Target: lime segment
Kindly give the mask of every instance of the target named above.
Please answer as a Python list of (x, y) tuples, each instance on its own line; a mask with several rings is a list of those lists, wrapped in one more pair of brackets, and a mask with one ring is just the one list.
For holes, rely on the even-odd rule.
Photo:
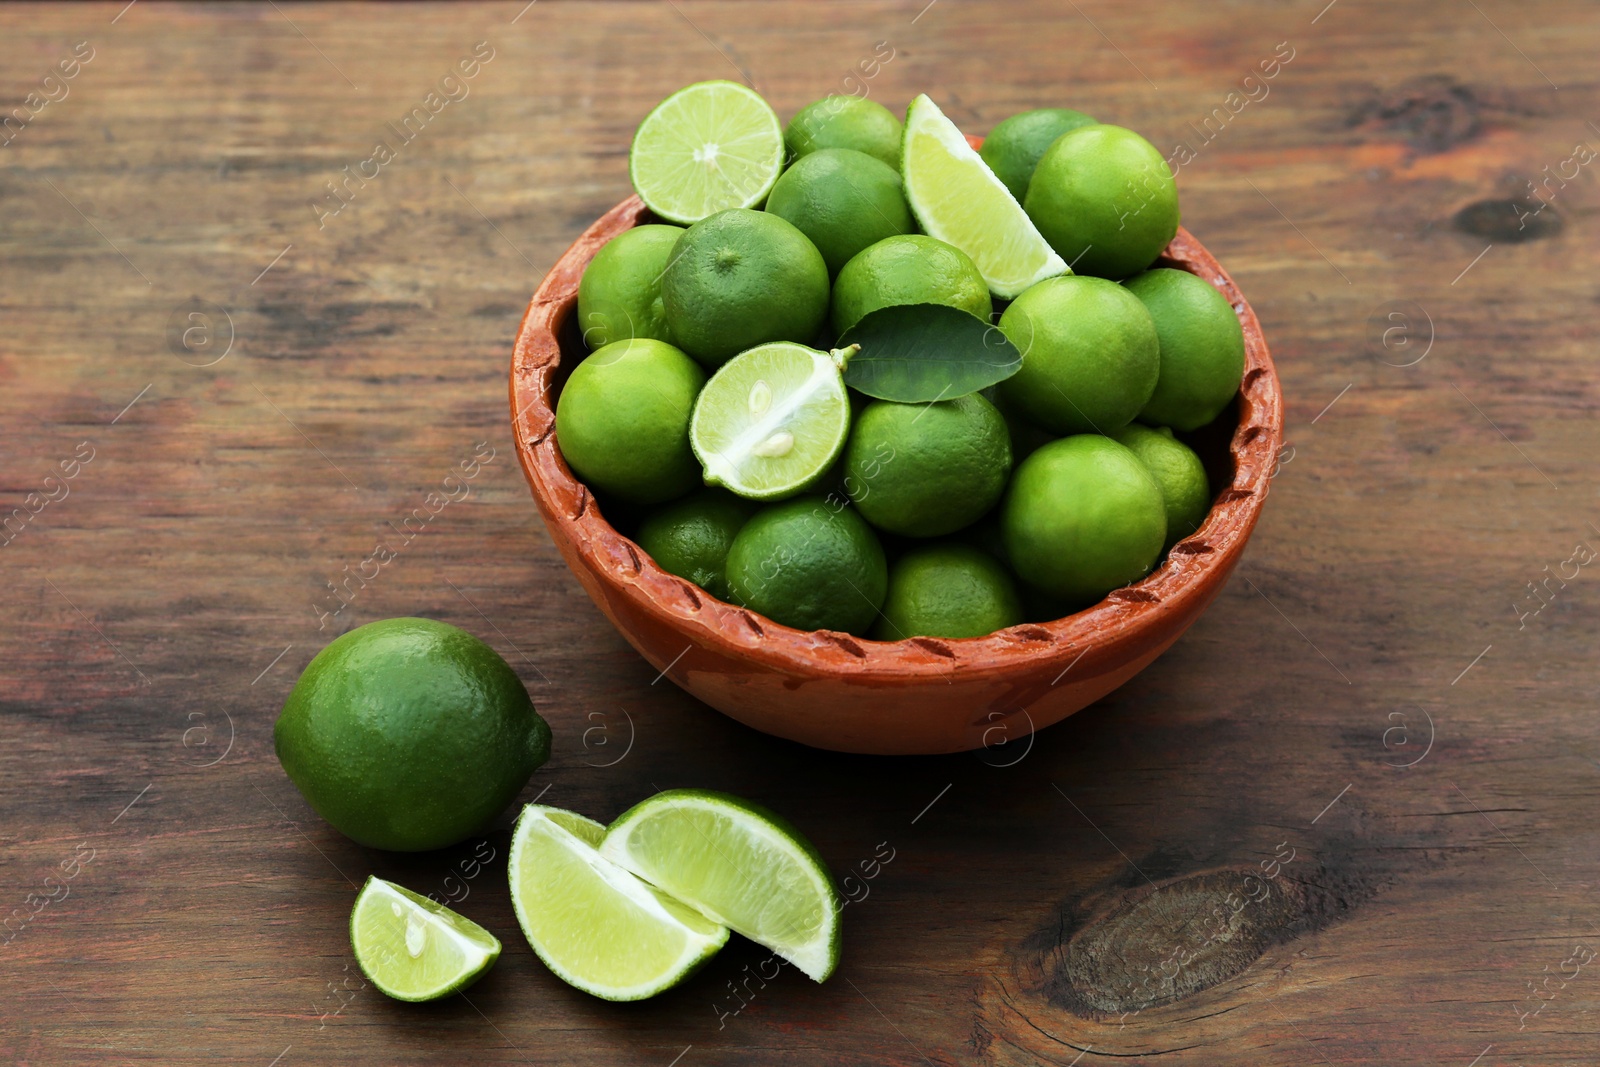
[(781, 172), (785, 152), (781, 127), (771, 107), (754, 90), (730, 81), (707, 81), (688, 86), (665, 99), (639, 125), (630, 152), (630, 177), (639, 196), (657, 215), (672, 222), (691, 224), (724, 209), (754, 207), (765, 198)]
[(501, 943), (486, 930), (434, 901), (379, 878), (370, 876), (354, 904), (350, 921), (351, 944), (361, 972), (384, 994), (403, 1001), (429, 1001), (466, 989), (492, 966), (501, 953)]
[(595, 847), (605, 828), (581, 815), (531, 803), (524, 809), (514, 831), (509, 860), (511, 898), (520, 924), (535, 952), (555, 974), (570, 985), (601, 998), (616, 1001), (642, 1000), (676, 985), (712, 957), (727, 940), (729, 930), (658, 891), (598, 854)]
[(1011, 299), (1041, 279), (1071, 273), (1065, 261), (1050, 247), (1021, 206), (954, 125), (926, 95), (919, 95), (908, 108), (902, 163), (907, 199), (925, 233), (962, 250), (974, 261), (993, 294)]
[(848, 353), (825, 353), (790, 342), (774, 342), (746, 350), (722, 366), (705, 385), (695, 404), (689, 430), (691, 444), (704, 469), (706, 482), (750, 499), (773, 500), (792, 495), (814, 484), (824, 475), (842, 450), (850, 426), (850, 404), (840, 371)]
[(762, 808), (727, 794), (698, 790), (666, 790), (636, 805), (613, 822), (600, 846), (601, 854), (743, 935), (767, 947), (819, 982), (829, 977), (839, 962), (839, 898), (828, 870), (812, 845), (792, 825)]

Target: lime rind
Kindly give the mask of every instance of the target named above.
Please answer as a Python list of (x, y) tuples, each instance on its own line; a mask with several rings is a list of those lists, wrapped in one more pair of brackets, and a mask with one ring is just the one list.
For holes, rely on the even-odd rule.
[(902, 170), (907, 200), (924, 233), (959, 248), (973, 260), (991, 291), (1002, 298), (1014, 298), (1039, 280), (1071, 273), (1068, 264), (1055, 252), (1002, 181), (991, 170), (958, 129), (925, 94), (915, 98), (908, 108), (902, 144)]
[(667, 97), (639, 124), (630, 151), (630, 179), (643, 202), (663, 220), (689, 225), (724, 209), (755, 207), (766, 198), (782, 169), (785, 152), (781, 126), (774, 111), (758, 93), (738, 83), (720, 80), (693, 84)]
[(793, 824), (763, 807), (737, 797), (713, 791), (684, 789), (664, 791), (634, 806), (613, 822), (599, 848), (602, 855), (744, 936), (773, 951), (819, 983), (835, 971), (840, 958), (840, 898), (830, 872), (816, 849)]
[(501, 953), (501, 942), (486, 930), (439, 903), (375, 876), (368, 878), (351, 911), (350, 928), (351, 946), (361, 971), (372, 984), (388, 996), (402, 1001), (417, 1002), (434, 1000), (466, 989), (493, 965)]
[(696, 400), (689, 427), (690, 443), (705, 472), (705, 482), (753, 500), (779, 500), (810, 488), (826, 474), (843, 449), (850, 428), (850, 405), (841, 372), (847, 353), (825, 353), (791, 342), (774, 342), (752, 348), (730, 359), (711, 377)]
[(599, 823), (560, 809), (532, 804), (525, 807), (514, 830), (508, 866), (512, 901), (520, 926), (537, 956), (564, 982), (599, 998), (616, 1001), (639, 1001), (674, 987), (705, 964), (727, 941), (729, 930), (600, 856), (594, 846), (605, 830)]

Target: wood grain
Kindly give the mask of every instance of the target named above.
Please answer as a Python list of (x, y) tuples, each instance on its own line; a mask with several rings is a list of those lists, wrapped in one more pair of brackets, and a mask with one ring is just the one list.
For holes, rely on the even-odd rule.
[[(0, 7), (0, 105), (30, 113), (0, 152), (0, 512), (8, 599), (0, 629), (0, 870), (12, 932), (0, 934), (0, 1057), (21, 1064), (560, 1062), (574, 1064), (1542, 1064), (1593, 1062), (1600, 975), (1579, 961), (1600, 948), (1596, 592), (1582, 545), (1600, 547), (1594, 454), (1595, 167), (1563, 163), (1600, 138), (1593, 66), (1600, 12), (1570, 3), (1267, 4), (614, 2), (437, 6), (171, 5)], [(1169, 653), (1121, 690), (1049, 731), (976, 755), (901, 760), (828, 755), (752, 733), (668, 686), (603, 622), (549, 544), (513, 459), (503, 391), (510, 343), (529, 293), (577, 232), (627, 193), (626, 144), (637, 119), (672, 88), (707, 77), (749, 77), (785, 116), (828, 91), (865, 91), (895, 108), (924, 90), (974, 134), (1027, 106), (1072, 105), (1193, 153), (1179, 171), (1185, 224), (1227, 267), (1259, 313), (1285, 386), (1289, 446), (1248, 553), (1220, 599)], [(519, 939), (503, 883), (507, 820), (486, 838), (497, 859), (463, 883), (475, 841), (441, 856), (400, 858), (362, 850), (317, 821), (276, 765), (270, 724), (299, 670), (337, 631), (400, 613), (434, 616), (479, 632), (515, 664), (556, 731), (555, 755), (526, 792), (607, 819), (654, 789), (693, 784), (751, 795), (796, 818), (854, 890), (842, 970), (822, 987), (786, 971), (761, 987), (755, 948), (731, 946), (691, 983), (642, 1006), (603, 1005), (556, 982)], [(370, 872), (464, 898), (458, 907), (507, 942), (498, 967), (465, 997), (422, 1008), (387, 1002), (352, 974), (344, 929), (355, 885)], [(483, 40), (495, 55), (407, 141), (391, 131)], [(426, 501), (480, 444), (493, 451), (465, 497), (435, 511)], [(373, 581), (346, 583), (380, 539), (400, 539), (417, 509), (430, 518)], [(1233, 915), (1229, 884), (1292, 850), (1266, 896)], [(395, 150), (373, 179), (347, 179), (385, 137)], [(94, 57), (59, 80), (81, 41)], [(1283, 41), (1294, 56), (1259, 80)]]

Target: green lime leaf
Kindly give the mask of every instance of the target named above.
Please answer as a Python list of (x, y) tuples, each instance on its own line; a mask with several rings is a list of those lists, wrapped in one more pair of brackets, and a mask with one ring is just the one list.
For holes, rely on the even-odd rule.
[(997, 327), (964, 310), (946, 305), (925, 303), (886, 306), (867, 313), (839, 339), (839, 347), (861, 346), (845, 366), (844, 383), (873, 398), (905, 403), (920, 403), (947, 400), (974, 393), (1013, 376), (1022, 366), (1022, 355)]

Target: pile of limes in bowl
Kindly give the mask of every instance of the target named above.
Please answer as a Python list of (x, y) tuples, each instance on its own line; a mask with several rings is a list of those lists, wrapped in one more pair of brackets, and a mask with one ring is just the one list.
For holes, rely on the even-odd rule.
[(1135, 132), (1065, 108), (1028, 111), (999, 123), (978, 152), (925, 94), (910, 103), (904, 123), (877, 102), (835, 94), (805, 107), (784, 127), (759, 94), (729, 81), (696, 83), (666, 98), (638, 127), (629, 158), (633, 185), (658, 221), (631, 227), (598, 250), (579, 284), (578, 324), (590, 353), (572, 369), (558, 400), (555, 438), (566, 461), (659, 566), (726, 600), (798, 629), (841, 631), (880, 639), (973, 637), (1078, 610), (1151, 572), (1168, 549), (1203, 523), (1213, 496), (1202, 461), (1182, 438), (1223, 416), (1238, 390), (1245, 362), (1242, 328), (1228, 300), (1202, 277), (1153, 265), (1177, 231), (1176, 183), (1158, 151)]

